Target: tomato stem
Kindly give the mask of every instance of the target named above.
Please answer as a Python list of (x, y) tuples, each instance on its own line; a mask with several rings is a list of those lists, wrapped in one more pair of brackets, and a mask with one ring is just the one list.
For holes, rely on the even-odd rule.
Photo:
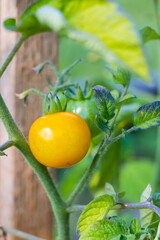
[[(112, 210), (116, 210), (133, 209), (150, 209), (154, 211), (159, 217), (160, 215), (160, 208), (153, 204), (149, 201), (145, 201), (147, 202), (133, 203), (120, 203), (120, 202), (115, 205), (111, 210), (112, 212)], [(75, 205), (68, 207), (67, 210), (69, 213), (82, 212), (85, 208), (87, 206), (83, 205)]]
[(31, 152), (28, 144), (25, 138), (20, 130), (14, 121), (1, 95), (0, 96), (0, 117), (8, 133), (9, 139), (11, 140), (10, 143), (13, 143), (22, 154), (25, 158), (28, 163), (36, 174), (40, 180), (40, 181), (44, 188), (51, 203), (52, 208), (57, 222), (58, 228), (58, 233), (59, 239), (68, 240), (69, 240), (69, 231), (68, 214), (66, 210), (66, 206), (59, 194), (59, 193), (49, 173), (47, 168), (36, 160)]

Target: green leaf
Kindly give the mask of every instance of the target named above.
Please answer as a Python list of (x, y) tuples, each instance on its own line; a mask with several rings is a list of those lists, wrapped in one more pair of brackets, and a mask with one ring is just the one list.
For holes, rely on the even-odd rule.
[(119, 107), (130, 102), (132, 100), (136, 98), (136, 96), (132, 94), (126, 94), (123, 98), (117, 105), (117, 107)]
[[(151, 210), (149, 209), (141, 209), (140, 212), (141, 223), (143, 227), (145, 227), (149, 225), (152, 225), (153, 222), (154, 224), (155, 222), (154, 226), (152, 226), (152, 228), (157, 229), (160, 218), (159, 216), (158, 218), (158, 215)], [(147, 201), (150, 197), (151, 199), (151, 185), (149, 184), (142, 194), (141, 197), (140, 201), (143, 202)]]
[(101, 114), (97, 114), (96, 117), (96, 123), (99, 129), (100, 129), (104, 132), (106, 133), (111, 130), (109, 128), (108, 125), (108, 121), (103, 119), (100, 115)]
[(114, 80), (118, 83), (123, 84), (121, 85), (126, 86), (129, 82), (131, 78), (131, 76), (129, 72), (129, 71), (126, 70), (119, 67), (118, 66), (117, 70), (115, 70), (108, 66), (106, 66), (106, 68), (113, 76)]
[(119, 92), (117, 90), (113, 90), (109, 92), (112, 94), (110, 95), (112, 95), (116, 102), (118, 102), (119, 98)]
[(122, 235), (120, 240), (135, 240), (136, 239), (135, 235), (131, 234), (127, 235)]
[(108, 182), (105, 184), (105, 188), (106, 194), (112, 196), (115, 200), (116, 194), (116, 193), (113, 186), (109, 183)]
[(160, 238), (160, 223), (159, 223), (156, 236), (154, 240), (159, 240)]
[(107, 220), (99, 220), (97, 221), (96, 221), (88, 227), (87, 231), (85, 231), (82, 235), (79, 240), (98, 240), (98, 239), (102, 240), (106, 240), (118, 235), (122, 233), (121, 230), (121, 228), (114, 222)]
[(111, 220), (115, 222), (117, 225), (118, 223), (119, 228), (120, 227), (122, 234), (127, 234), (128, 232), (128, 228), (127, 224), (122, 218), (117, 216), (113, 216), (112, 218), (111, 216)]
[(99, 111), (99, 113), (104, 119), (109, 120), (113, 118), (116, 105), (116, 101), (115, 100), (108, 89), (102, 86), (98, 85), (94, 87), (93, 87), (95, 99), (96, 99), (96, 103)]
[(134, 113), (133, 118), (133, 124), (135, 129), (146, 129), (155, 126), (160, 126), (160, 101), (157, 101), (153, 102), (146, 104), (142, 106)]
[(143, 192), (140, 199), (141, 202), (144, 202), (151, 198), (151, 193), (152, 189), (150, 184), (149, 183)]
[(152, 197), (154, 205), (158, 206), (160, 209), (160, 193), (158, 192), (157, 192), (153, 194), (153, 199)]
[(136, 218), (134, 218), (131, 222), (130, 227), (130, 231), (132, 234), (136, 234), (136, 233), (141, 231), (141, 226), (139, 220)]
[(114, 200), (112, 196), (107, 195), (103, 195), (103, 196), (97, 198), (88, 204), (82, 213), (78, 221), (78, 224), (77, 229), (80, 233), (81, 234), (85, 232), (91, 223), (95, 221), (95, 220), (99, 220), (104, 219), (110, 210), (113, 206), (114, 204)]
[(117, 236), (110, 238), (110, 240), (121, 240), (122, 235), (117, 235)]
[[(47, 2), (46, 0), (46, 5), (41, 4), (40, 3), (42, 1), (39, 1), (41, 7), (37, 7), (36, 11), (29, 10), (29, 7), (27, 12), (22, 15), (24, 16), (20, 18), (20, 22), (16, 25), (16, 20), (14, 19), (7, 19), (4, 23), (5, 28), (13, 31), (20, 32), (24, 35), (29, 36), (39, 33), (49, 31), (59, 32), (60, 33), (63, 29), (67, 28), (67, 22), (64, 17), (62, 12), (52, 6), (47, 5), (48, 0)], [(56, 5), (55, 3), (51, 5)], [(57, 1), (53, 1), (51, 2), (55, 2)]]
[(24, 35), (28, 36), (45, 31), (55, 31), (62, 35), (78, 42), (100, 53), (101, 56), (110, 63), (115, 63), (120, 62), (121, 65), (124, 65), (143, 78), (148, 80), (148, 69), (138, 35), (132, 22), (123, 15), (122, 11), (119, 11), (119, 6), (112, 2), (104, 0), (79, 0), (73, 1), (51, 0), (39, 0), (29, 6), (20, 18), (20, 21), (16, 24), (16, 19), (7, 19), (4, 24), (7, 29), (20, 32)]
[(140, 31), (141, 36), (144, 43), (149, 42), (147, 41), (153, 40), (160, 39), (160, 35), (153, 29), (151, 27), (147, 26), (148, 27), (145, 27), (142, 29)]

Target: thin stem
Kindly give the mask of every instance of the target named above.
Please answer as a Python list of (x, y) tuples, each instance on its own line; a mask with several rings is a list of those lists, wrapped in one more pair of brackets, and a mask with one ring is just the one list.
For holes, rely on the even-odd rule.
[(149, 209), (153, 210), (160, 218), (160, 208), (158, 208), (158, 207), (154, 205), (149, 202), (144, 202), (140, 203), (120, 203), (113, 208), (113, 210), (117, 210), (128, 209)]
[(34, 236), (23, 232), (21, 231), (6, 227), (0, 226), (0, 230), (2, 230), (2, 232), (7, 232), (17, 237), (18, 237), (28, 240), (44, 240), (44, 239), (37, 237)]
[(78, 59), (74, 62), (68, 67), (62, 71), (62, 72), (57, 80), (56, 87), (64, 83), (65, 77), (65, 76), (69, 74), (70, 72), (74, 67), (76, 65), (83, 60), (80, 58)]
[[(119, 103), (121, 101), (127, 92), (128, 90), (129, 84), (131, 82), (128, 82), (128, 84), (124, 87), (120, 97), (119, 99)], [(111, 128), (115, 123), (121, 108), (121, 106), (117, 108), (115, 112), (115, 115), (111, 123)]]
[(8, 140), (8, 141), (4, 143), (1, 145), (0, 146), (0, 151), (3, 151), (9, 148), (10, 148), (10, 147), (15, 145), (15, 142), (11, 140)]
[(126, 135), (134, 131), (135, 131), (134, 127), (131, 127), (131, 128), (125, 131), (125, 133), (122, 133), (117, 136), (114, 138), (113, 138), (109, 141), (109, 145), (119, 140), (125, 136)]
[[(150, 209), (154, 211), (159, 217), (160, 215), (160, 208), (159, 208), (156, 206), (147, 201), (146, 202), (136, 203), (117, 203), (111, 210), (111, 211), (114, 210), (132, 209)], [(85, 208), (87, 206), (83, 205), (75, 205), (68, 207), (67, 210), (69, 213), (82, 212)]]
[(46, 167), (41, 164), (36, 160), (31, 152), (28, 144), (25, 138), (14, 121), (1, 95), (0, 96), (0, 117), (3, 123), (4, 124), (9, 136), (9, 140), (14, 141), (15, 145), (23, 155), (28, 163), (36, 174), (40, 180), (44, 188), (51, 203), (54, 214), (57, 221), (58, 227), (58, 236), (60, 239), (69, 240), (69, 236), (68, 217), (68, 213), (66, 212), (66, 208), (65, 204), (61, 198), (53, 181)]
[(33, 88), (32, 88), (30, 89), (29, 89), (19, 94), (16, 94), (16, 95), (19, 99), (23, 99), (27, 98), (30, 93), (36, 93), (37, 94), (44, 99), (45, 98), (45, 94), (44, 94), (38, 90)]
[(55, 73), (56, 77), (59, 77), (60, 75), (60, 74), (57, 70), (55, 66), (50, 62), (48, 60), (39, 65), (33, 68), (33, 70), (39, 72), (37, 73), (41, 73), (46, 65), (49, 65), (54, 73)]
[[(86, 170), (76, 187), (73, 191), (69, 197), (67, 201), (67, 206), (69, 207), (72, 203), (74, 200), (78, 195), (83, 187), (88, 181), (93, 174), (96, 167), (97, 163), (99, 160), (103, 155), (107, 149), (106, 150), (106, 145), (109, 140), (109, 136), (107, 139), (105, 137), (102, 141), (97, 152), (92, 161), (90, 165)], [(105, 145), (104, 143), (105, 141)]]
[(0, 68), (0, 77), (1, 77), (9, 64), (19, 49), (23, 43), (27, 38), (25, 35), (22, 35), (18, 40), (13, 48), (10, 52), (7, 57), (3, 63)]
[(68, 206), (67, 211), (68, 213), (72, 213), (81, 212), (85, 209), (86, 205), (73, 205), (69, 207)]

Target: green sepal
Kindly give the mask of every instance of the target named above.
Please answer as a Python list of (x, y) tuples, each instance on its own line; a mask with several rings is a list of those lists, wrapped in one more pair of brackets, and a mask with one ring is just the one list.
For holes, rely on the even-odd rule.
[(47, 60), (47, 61), (44, 62), (40, 64), (33, 68), (33, 72), (34, 71), (38, 73), (41, 73), (45, 67), (47, 65), (51, 66), (50, 67), (58, 78), (60, 74), (59, 72), (58, 72), (56, 68), (51, 62)]
[(7, 154), (2, 151), (0, 151), (0, 156), (7, 156)]
[(151, 27), (147, 26), (148, 27), (144, 27), (144, 28), (140, 30), (140, 34), (143, 42), (145, 43), (152, 40), (156, 40), (160, 39), (160, 35), (153, 29)]
[(116, 82), (122, 84), (124, 86), (125, 86), (130, 82), (131, 76), (130, 72), (122, 68), (118, 67), (117, 70), (112, 69), (110, 66), (106, 66), (105, 68), (112, 74), (113, 78), (115, 81)]
[(142, 106), (134, 113), (133, 117), (133, 121), (134, 129), (147, 129), (154, 126), (160, 126), (160, 101), (156, 101), (154, 102), (148, 103)]
[[(59, 93), (54, 97), (52, 92), (48, 92), (50, 93), (47, 93), (43, 101), (43, 111), (45, 115), (49, 114), (53, 114), (53, 113), (65, 111), (67, 105), (67, 101), (65, 97), (62, 93)], [(58, 95), (58, 94), (62, 94), (64, 96), (65, 100), (65, 102), (61, 100), (61, 102)]]
[(98, 85), (92, 88), (94, 91), (94, 96), (96, 100), (97, 107), (99, 111), (100, 116), (106, 120), (109, 120), (113, 118), (115, 114), (116, 102), (115, 100), (108, 89), (105, 87)]

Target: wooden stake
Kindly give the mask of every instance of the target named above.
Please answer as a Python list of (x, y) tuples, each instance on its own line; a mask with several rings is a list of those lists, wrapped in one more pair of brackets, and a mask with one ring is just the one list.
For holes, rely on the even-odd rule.
[[(0, 157), (0, 225), (15, 228), (33, 235), (50, 240), (52, 239), (52, 235), (53, 219), (50, 204), (39, 181), (31, 169), (24, 160), (20, 153), (16, 149), (12, 148), (6, 151), (8, 157)], [(20, 127), (25, 136), (27, 137), (29, 129), (33, 121), (42, 115), (42, 99), (34, 94), (30, 94), (27, 106), (24, 106), (23, 101), (16, 98), (15, 94), (20, 93), (30, 88), (35, 88), (43, 92), (47, 93), (47, 79), (50, 79), (54, 84), (55, 80), (55, 76), (48, 66), (40, 75), (32, 71), (33, 67), (47, 60), (57, 64), (58, 46), (58, 40), (57, 35), (50, 33), (46, 33), (33, 36), (24, 43), (16, 56), (2, 77), (0, 85), (0, 90), (12, 115)], [(18, 18), (25, 8), (33, 1), (25, 0), (26, 1), (18, 0), (1, 0), (1, 22), (10, 17)], [(19, 35), (5, 30), (1, 26), (1, 55), (3, 60), (14, 45)], [(1, 124), (0, 129), (0, 142), (1, 144), (7, 140), (7, 136), (4, 128)], [(9, 239), (16, 239), (8, 234)]]

